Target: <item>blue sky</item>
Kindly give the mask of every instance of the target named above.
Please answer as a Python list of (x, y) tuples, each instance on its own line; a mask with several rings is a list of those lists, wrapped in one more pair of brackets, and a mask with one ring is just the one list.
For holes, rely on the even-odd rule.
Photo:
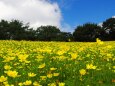
[(81, 25), (88, 22), (99, 23), (103, 22), (104, 21), (108, 18), (113, 17), (111, 16), (115, 16), (115, 0), (51, 0), (58, 3), (62, 13), (63, 19), (62, 25), (64, 23), (68, 24), (71, 28), (72, 29), (68, 31), (70, 31), (74, 29), (77, 25)]

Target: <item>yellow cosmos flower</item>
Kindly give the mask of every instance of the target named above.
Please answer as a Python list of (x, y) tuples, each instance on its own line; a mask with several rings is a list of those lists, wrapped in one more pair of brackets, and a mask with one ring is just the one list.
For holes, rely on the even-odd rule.
[(59, 73), (53, 73), (53, 76), (59, 76)]
[(52, 74), (50, 73), (48, 74), (47, 75), (48, 78), (52, 78)]
[(7, 81), (7, 77), (3, 76), (0, 77), (0, 82), (4, 82)]
[(18, 58), (20, 62), (24, 62), (28, 60), (26, 60), (28, 56), (29, 55), (24, 54), (26, 55), (19, 55)]
[(6, 82), (3, 82), (4, 86), (10, 86), (8, 83), (8, 81), (4, 81)]
[(85, 75), (86, 74), (86, 70), (84, 69), (83, 69), (79, 70), (79, 71), (81, 75)]
[(9, 70), (11, 69), (11, 66), (7, 65), (6, 66), (5, 64), (4, 69)]
[(98, 67), (93, 65), (93, 64), (86, 64), (86, 69), (96, 69)]
[(15, 57), (4, 57), (4, 61), (2, 62), (9, 62), (15, 59)]
[(37, 68), (41, 69), (45, 67), (45, 63), (44, 63), (38, 66), (40, 67)]
[(108, 53), (107, 56), (107, 58), (112, 58), (112, 54)]
[(46, 80), (47, 76), (40, 76), (41, 80)]
[(72, 53), (71, 56), (72, 61), (73, 60), (77, 58), (77, 54), (76, 53)]
[(110, 45), (107, 46), (108, 50), (109, 49), (113, 47)]
[(32, 81), (31, 80), (27, 80), (22, 84), (27, 85), (31, 85), (32, 83)]
[(23, 86), (23, 83), (21, 82), (17, 84), (20, 86)]
[(35, 86), (43, 86), (41, 85), (36, 81), (32, 84)]
[(16, 71), (9, 70), (4, 72), (9, 76), (14, 78), (18, 76), (18, 72)]
[(102, 42), (98, 37), (96, 40), (97, 44), (101, 45), (105, 42)]
[(49, 83), (48, 86), (57, 86), (56, 83)]
[(65, 83), (61, 82), (62, 83), (58, 83), (59, 86), (65, 86)]
[(64, 50), (60, 50), (56, 53), (59, 55), (62, 55), (66, 52)]
[(28, 73), (28, 76), (31, 77), (35, 77), (37, 75), (33, 73)]
[(58, 69), (56, 68), (50, 68), (51, 71)]

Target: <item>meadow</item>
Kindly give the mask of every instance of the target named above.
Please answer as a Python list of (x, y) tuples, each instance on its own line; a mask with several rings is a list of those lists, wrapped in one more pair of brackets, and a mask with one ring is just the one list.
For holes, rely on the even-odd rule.
[(103, 42), (97, 38), (97, 42), (85, 42), (87, 43), (79, 42), (45, 42), (19, 41), (0, 41), (0, 86), (115, 86), (115, 42)]

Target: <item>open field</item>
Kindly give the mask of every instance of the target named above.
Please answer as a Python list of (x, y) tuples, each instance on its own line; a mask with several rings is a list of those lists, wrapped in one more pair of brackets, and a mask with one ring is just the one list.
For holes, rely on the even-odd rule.
[(96, 41), (98, 42), (89, 43), (85, 43), (79, 42), (81, 43), (70, 42), (66, 43), (62, 42), (42, 42), (12, 41), (0, 41), (0, 86), (115, 86), (115, 42), (103, 42), (99, 40)]

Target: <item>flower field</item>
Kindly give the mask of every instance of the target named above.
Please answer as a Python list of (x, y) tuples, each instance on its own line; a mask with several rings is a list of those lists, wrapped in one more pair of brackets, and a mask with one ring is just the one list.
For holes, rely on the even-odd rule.
[(45, 42), (17, 41), (0, 41), (0, 86), (115, 86), (115, 42), (103, 42), (98, 39), (97, 38), (97, 42), (84, 43), (80, 42), (79, 43), (75, 42)]

